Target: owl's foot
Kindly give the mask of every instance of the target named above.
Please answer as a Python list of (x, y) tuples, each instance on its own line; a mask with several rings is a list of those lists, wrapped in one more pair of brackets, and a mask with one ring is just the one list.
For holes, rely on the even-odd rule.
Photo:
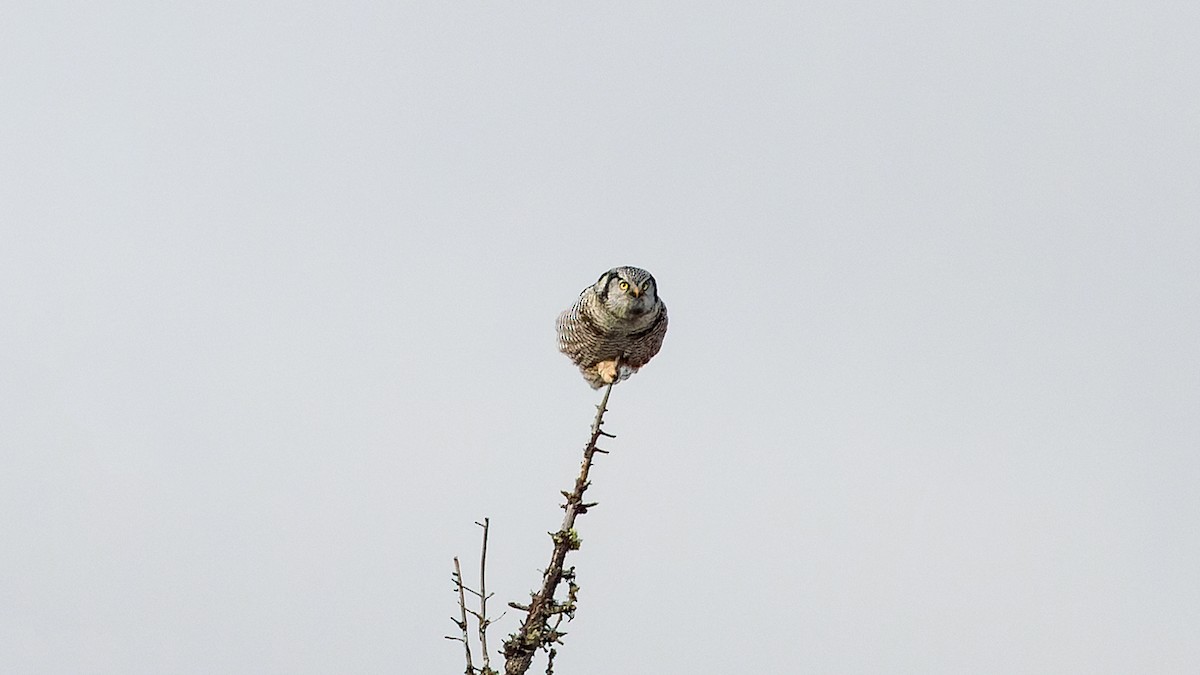
[(603, 383), (610, 384), (616, 381), (618, 377), (618, 361), (617, 359), (598, 362), (595, 367), (598, 374)]

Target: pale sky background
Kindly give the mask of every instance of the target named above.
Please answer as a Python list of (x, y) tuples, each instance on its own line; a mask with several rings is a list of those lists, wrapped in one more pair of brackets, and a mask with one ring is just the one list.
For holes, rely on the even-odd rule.
[[(464, 665), (452, 632), (451, 556), (476, 564), (479, 518), (492, 518), (490, 585), (498, 608), (536, 587), (598, 396), (554, 348), (553, 318), (606, 268), (633, 263), (656, 274), (672, 320), (662, 354), (613, 394), (608, 429), (618, 436), (593, 472), (596, 509), (580, 519), (580, 611), (557, 661), (557, 673), (1200, 673), (1200, 4), (1127, 2), (885, 3), (5, 2), (0, 20), (0, 673), (458, 673)], [(518, 624), (511, 611), (494, 629), (494, 647)]]

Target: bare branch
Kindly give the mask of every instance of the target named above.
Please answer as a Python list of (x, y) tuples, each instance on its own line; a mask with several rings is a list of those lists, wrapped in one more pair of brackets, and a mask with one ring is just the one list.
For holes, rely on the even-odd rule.
[[(546, 649), (550, 656), (547, 673), (553, 673), (553, 659), (557, 652), (552, 647), (565, 634), (557, 629), (563, 617), (574, 618), (578, 588), (574, 581), (575, 575), (574, 568), (564, 569), (565, 558), (569, 551), (578, 549), (582, 543), (574, 528), (575, 518), (596, 504), (583, 502), (583, 494), (590, 485), (588, 478), (594, 455), (607, 452), (595, 446), (600, 437), (616, 438), (601, 429), (612, 387), (611, 382), (606, 389), (592, 424), (590, 439), (584, 449), (582, 466), (571, 493), (563, 492), (566, 502), (562, 506), (565, 511), (564, 519), (559, 531), (551, 533), (554, 546), (550, 562), (544, 572), (542, 587), (533, 594), (528, 606), (510, 602), (508, 606), (527, 612), (526, 617), (517, 633), (513, 634), (504, 642), (505, 675), (524, 675), (528, 670), (538, 649)], [(554, 598), (558, 586), (564, 580), (568, 582), (568, 597), (566, 603), (557, 603)], [(549, 622), (551, 617), (558, 617), (552, 628)]]
[(455, 569), (453, 578), (458, 590), (460, 608), (461, 616), (461, 620), (455, 622), (462, 631), (462, 637), (450, 639), (460, 639), (464, 645), (466, 665), (465, 675), (474, 675), (475, 671), (472, 660), (472, 655), (469, 640), (467, 613), (459, 559), (456, 556), (453, 560)]
[(480, 591), (478, 595), (480, 600), (480, 612), (478, 624), (478, 631), (483, 661), (483, 673), (493, 672), (490, 667), (490, 657), (487, 645), (487, 629), (490, 623), (487, 617), (487, 601), (489, 596), (486, 591), (486, 565), (488, 537), (490, 521), (485, 516), (483, 524), (477, 523), (483, 530), (483, 539), (481, 549), (480, 576)]
[[(475, 523), (483, 529), (483, 537), (480, 568), (480, 590), (476, 591), (463, 584), (459, 559), (454, 557), (454, 573), (452, 577), (459, 595), (460, 620), (452, 619), (462, 632), (461, 637), (445, 636), (449, 639), (461, 641), (464, 645), (466, 664), (465, 675), (498, 675), (497, 671), (491, 668), (487, 645), (487, 630), (493, 621), (487, 617), (487, 600), (491, 597), (486, 591), (486, 561), (488, 534), (490, 521), (486, 517), (483, 523)], [(477, 620), (477, 635), (483, 654), (483, 666), (478, 670), (473, 664), (470, 642), (468, 614)], [(479, 612), (467, 608), (465, 598), (467, 592), (480, 600)]]

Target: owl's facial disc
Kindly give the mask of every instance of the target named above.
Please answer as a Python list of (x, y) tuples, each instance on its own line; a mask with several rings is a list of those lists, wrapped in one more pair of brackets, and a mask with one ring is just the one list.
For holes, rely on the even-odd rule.
[(620, 309), (619, 313), (623, 316), (631, 318), (640, 316), (650, 311), (653, 306), (653, 298), (639, 290), (635, 291), (636, 287), (631, 287), (626, 293), (621, 296), (621, 300), (619, 304)]

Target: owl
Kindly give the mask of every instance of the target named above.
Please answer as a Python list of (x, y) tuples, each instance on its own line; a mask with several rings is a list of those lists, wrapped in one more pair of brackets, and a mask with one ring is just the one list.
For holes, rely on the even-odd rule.
[(558, 316), (556, 323), (559, 350), (570, 358), (579, 368), (583, 376), (594, 389), (627, 379), (659, 352), (667, 329), (667, 309), (659, 296), (655, 278), (644, 269), (622, 266), (604, 272), (594, 284), (584, 289), (576, 302)]

